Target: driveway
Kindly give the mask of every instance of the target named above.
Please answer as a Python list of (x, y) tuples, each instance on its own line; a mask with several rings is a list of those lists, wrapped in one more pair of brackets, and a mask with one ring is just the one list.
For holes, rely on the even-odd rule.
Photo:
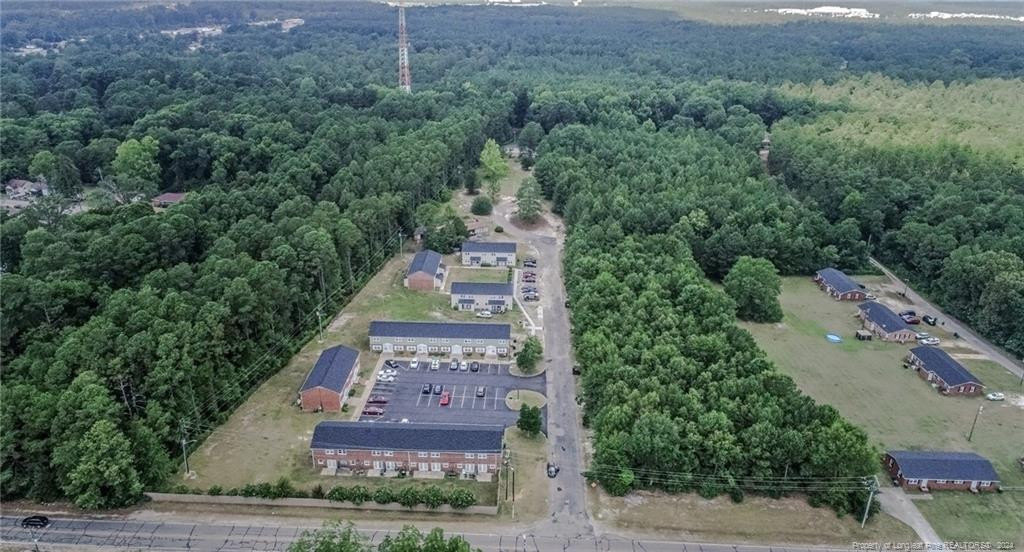
[(883, 511), (911, 527), (922, 541), (927, 544), (943, 542), (930, 524), (923, 516), (913, 502), (900, 487), (884, 487), (879, 490), (877, 498)]
[(950, 332), (959, 334), (961, 340), (971, 347), (984, 354), (1001, 365), (1011, 373), (1018, 377), (1024, 377), (1024, 364), (999, 347), (991, 343), (976, 333), (967, 325), (944, 312), (912, 289), (896, 275), (874, 258), (870, 258), (870, 262), (878, 268), (898, 286), (904, 287), (906, 298), (915, 304), (923, 306), (937, 314), (945, 322), (944, 328)]

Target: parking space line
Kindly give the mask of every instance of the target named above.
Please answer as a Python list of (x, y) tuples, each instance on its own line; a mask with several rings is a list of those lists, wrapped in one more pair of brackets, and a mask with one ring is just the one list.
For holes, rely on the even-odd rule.
[(466, 387), (468, 387), (464, 385), (463, 388), (462, 396), (461, 397), (460, 408), (463, 408), (464, 406), (466, 395)]

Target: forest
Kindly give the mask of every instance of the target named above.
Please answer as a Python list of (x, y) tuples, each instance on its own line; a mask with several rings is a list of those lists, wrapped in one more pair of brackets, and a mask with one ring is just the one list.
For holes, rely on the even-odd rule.
[[(488, 137), (506, 144), (528, 123), (539, 144), (535, 179), (570, 227), (566, 266), (576, 352), (588, 367), (583, 376), (586, 422), (595, 429), (597, 449), (591, 476), (616, 493), (643, 486), (717, 494), (804, 492), (844, 514), (863, 507), (862, 477), (876, 471), (876, 457), (863, 432), (795, 390), (736, 325), (732, 300), (707, 282), (724, 278), (741, 256), (768, 259), (782, 274), (805, 274), (826, 265), (860, 269), (870, 253), (895, 262), (960, 312), (977, 312), (979, 327), (1011, 348), (1021, 346), (1020, 307), (1021, 178), (1012, 161), (951, 146), (841, 148), (801, 126), (853, 108), (842, 102), (775, 86), (832, 82), (873, 71), (909, 83), (1014, 79), (1024, 75), (1018, 32), (1004, 27), (877, 27), (856, 23), (805, 22), (774, 26), (723, 27), (668, 18), (659, 12), (621, 8), (512, 10), (460, 7), (410, 8), (414, 94), (395, 90), (394, 12), (383, 4), (207, 3), (129, 9), (117, 2), (90, 5), (9, 3), (2, 24), (1, 179), (46, 177), (57, 193), (17, 216), (0, 219), (3, 384), (0, 399), (0, 488), (6, 497), (68, 499), (85, 508), (117, 507), (168, 484), (182, 427), (214, 427), (316, 330), (317, 312), (334, 313), (391, 253), (425, 207), (474, 182), (479, 155)], [(768, 177), (754, 151), (766, 129), (778, 125), (779, 150)], [(189, 192), (183, 203), (155, 212), (144, 199), (164, 190)], [(198, 25), (223, 25), (218, 37), (170, 36), (159, 32)], [(956, 284), (975, 277), (979, 260), (1000, 268), (1000, 276), (967, 288)], [(306, 19), (292, 30), (246, 23), (280, 16)], [(84, 213), (69, 212), (85, 193), (102, 199)], [(47, 55), (19, 55), (26, 43), (52, 49)], [(962, 216), (930, 217), (936, 208)]]

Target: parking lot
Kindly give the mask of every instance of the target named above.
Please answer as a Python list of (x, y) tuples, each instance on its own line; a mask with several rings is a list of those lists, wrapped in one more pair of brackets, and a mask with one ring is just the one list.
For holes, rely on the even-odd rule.
[[(518, 417), (518, 412), (508, 409), (504, 397), (511, 391), (522, 389), (544, 393), (546, 385), (544, 374), (525, 378), (509, 375), (509, 363), (478, 361), (478, 371), (452, 369), (449, 360), (441, 361), (435, 371), (431, 366), (432, 359), (421, 358), (415, 368), (410, 368), (410, 359), (394, 360), (398, 367), (394, 382), (376, 381), (370, 393), (371, 398), (377, 396), (387, 401), (383, 404), (367, 404), (367, 407), (379, 407), (385, 411), (380, 415), (361, 415), (360, 420), (367, 421), (429, 423), (461, 423), (514, 425)], [(447, 393), (450, 401), (447, 405), (440, 405), (443, 393)], [(424, 392), (427, 384), (431, 386), (430, 393)], [(483, 387), (482, 396), (478, 396), (477, 389)]]

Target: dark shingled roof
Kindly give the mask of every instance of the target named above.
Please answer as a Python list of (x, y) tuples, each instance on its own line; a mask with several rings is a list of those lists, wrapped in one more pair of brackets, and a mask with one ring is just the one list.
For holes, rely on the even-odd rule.
[(186, 194), (185, 193), (167, 192), (154, 197), (151, 201), (162, 203), (176, 203), (181, 201), (185, 198)]
[(407, 276), (421, 271), (431, 275), (436, 275), (441, 264), (442, 260), (442, 256), (437, 252), (430, 250), (422, 250), (417, 253), (412, 260), (407, 271)]
[(499, 425), (440, 424), (325, 421), (316, 425), (310, 445), (311, 449), (360, 449), (450, 452), (489, 452), (496, 453), (501, 451), (504, 427)]
[(359, 352), (346, 346), (339, 345), (323, 351), (301, 387), (300, 392), (317, 387), (321, 387), (339, 392), (341, 392), (346, 381), (354, 368)]
[(904, 478), (910, 479), (982, 481), (999, 481), (999, 477), (992, 465), (988, 460), (977, 454), (969, 452), (922, 451), (889, 451), (888, 454), (896, 460)]
[(873, 301), (869, 301), (859, 305), (858, 308), (862, 311), (864, 311), (867, 318), (884, 329), (886, 332), (890, 333), (902, 330), (910, 330), (909, 326), (894, 312), (880, 303)]
[(949, 386), (955, 386), (967, 383), (974, 383), (981, 385), (981, 381), (947, 353), (943, 350), (936, 347), (926, 346), (920, 346), (910, 349), (912, 353), (923, 362), (926, 370), (935, 373)]
[(516, 243), (512, 242), (494, 242), (472, 241), (466, 241), (462, 243), (461, 252), (474, 253), (516, 253)]
[(511, 328), (510, 324), (492, 323), (464, 323), (430, 322), (378, 321), (371, 321), (369, 329), (369, 336), (390, 337), (402, 337), (475, 339), (510, 340)]
[(452, 282), (451, 293), (455, 295), (513, 295), (513, 284), (509, 283), (485, 283), (463, 282)]
[(841, 271), (834, 268), (826, 268), (816, 272), (823, 282), (840, 293), (846, 293), (852, 291), (856, 291), (861, 289), (858, 283)]

